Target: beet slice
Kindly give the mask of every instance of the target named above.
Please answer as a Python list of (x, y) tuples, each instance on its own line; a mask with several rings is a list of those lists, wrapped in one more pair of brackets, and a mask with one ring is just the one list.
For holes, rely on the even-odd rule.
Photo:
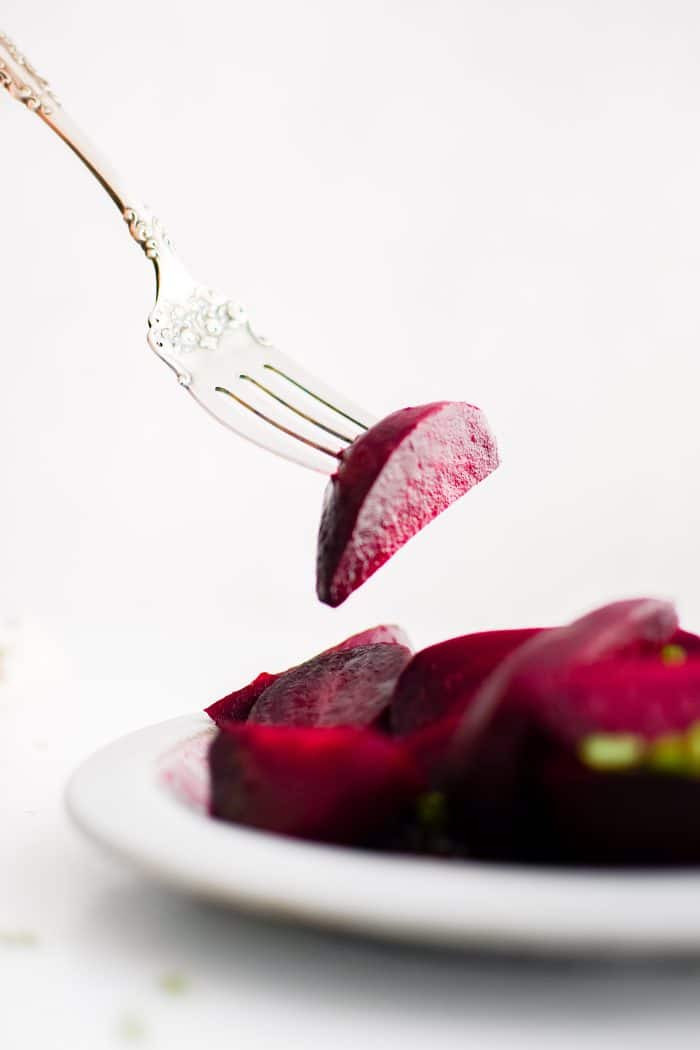
[(507, 655), (477, 690), (444, 751), (441, 765), (436, 760), (435, 777), (449, 795), (457, 833), (465, 840), (472, 856), (495, 859), (502, 858), (538, 859), (546, 845), (546, 821), (541, 820), (542, 808), (538, 801), (538, 774), (554, 745), (560, 752), (565, 745), (554, 740), (548, 716), (562, 704), (562, 679), (577, 668), (633, 653), (640, 654), (650, 646), (660, 646), (673, 637), (678, 625), (674, 608), (668, 603), (644, 599), (607, 605), (565, 627), (541, 632)]
[(477, 633), (451, 639), (425, 649), (416, 654), (400, 676), (391, 705), (391, 729), (398, 735), (410, 733), (424, 728), (458, 709), (465, 707), (482, 681), (514, 650), (537, 634), (540, 629), (532, 628)]
[(249, 715), (249, 722), (302, 727), (365, 726), (375, 724), (387, 709), (399, 675), (410, 659), (410, 650), (395, 644), (375, 644), (326, 653), (279, 676), (258, 698)]
[(547, 706), (555, 706), (561, 697), (562, 675), (578, 667), (596, 663), (622, 653), (640, 653), (650, 645), (661, 646), (673, 637), (678, 628), (676, 611), (671, 603), (653, 599), (637, 599), (613, 603), (597, 609), (567, 626), (539, 633), (507, 656), (481, 685), (464, 715), (453, 742), (451, 760), (452, 772), (458, 776), (493, 716), (506, 701), (511, 706), (525, 706), (532, 718), (546, 720)]
[(580, 865), (653, 866), (699, 864), (700, 858), (700, 781), (695, 777), (668, 775), (644, 770), (606, 773), (589, 769), (571, 752), (556, 750), (536, 769), (536, 781), (532, 789), (529, 823), (539, 847), (539, 860)]
[[(231, 693), (207, 707), (205, 711), (214, 722), (220, 725), (226, 722), (242, 722), (246, 720), (253, 707), (266, 688), (287, 672), (280, 672), (273, 674), (262, 672), (250, 683), (244, 687)], [(330, 653), (342, 651), (364, 645), (379, 643), (399, 645), (412, 652), (411, 643), (403, 629), (395, 625), (378, 625), (351, 636), (324, 653)]]
[(318, 541), (317, 566), (317, 593), (322, 602), (337, 607), (416, 533), (499, 465), (496, 444), (481, 410), (466, 403), (438, 402), (395, 412), (363, 434), (343, 454), (336, 474), (331, 478), (325, 496)]
[(275, 681), (278, 675), (262, 672), (250, 683), (244, 687), (231, 693), (207, 707), (204, 712), (218, 725), (228, 722), (245, 722), (255, 703), (267, 687)]
[(409, 753), (400, 743), (371, 730), (354, 728), (309, 729), (250, 724), (230, 725), (221, 729), (210, 747), (211, 811), (213, 816), (264, 830), (327, 842), (360, 844), (380, 832), (407, 808), (422, 788), (422, 780)]
[(562, 675), (557, 685), (555, 702), (539, 703), (537, 716), (542, 725), (564, 742), (575, 744), (584, 736), (591, 733), (632, 733), (651, 739), (660, 735), (685, 729), (700, 719), (700, 658), (689, 659), (683, 663), (665, 662), (658, 652), (653, 656), (612, 660), (574, 669)]
[(459, 726), (461, 717), (459, 713), (452, 713), (421, 728), (398, 737), (414, 757), (418, 766), (422, 771), (428, 783), (435, 786), (441, 786), (441, 777), (453, 738)]
[(686, 655), (692, 656), (696, 656), (700, 655), (700, 636), (679, 628), (668, 641), (668, 645), (673, 645), (681, 647)]
[(405, 631), (397, 625), (379, 625), (353, 635), (325, 652), (335, 652), (372, 644), (393, 644), (402, 646), (412, 652), (412, 645)]

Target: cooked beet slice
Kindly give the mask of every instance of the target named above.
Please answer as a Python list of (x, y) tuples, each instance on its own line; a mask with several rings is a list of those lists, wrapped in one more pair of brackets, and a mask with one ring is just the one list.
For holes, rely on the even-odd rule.
[[(598, 610), (565, 627), (541, 632), (508, 655), (476, 691), (445, 751), (445, 757), (434, 774), (449, 793), (453, 817), (473, 856), (535, 858), (542, 850), (540, 821), (541, 808), (535, 801), (538, 774), (554, 742), (548, 715), (562, 703), (562, 677), (585, 665), (599, 665), (614, 657), (642, 651), (650, 645), (661, 645), (674, 636), (678, 623), (671, 604), (651, 600), (616, 603)], [(554, 741), (560, 751), (564, 744)]]
[(648, 738), (685, 729), (700, 719), (700, 658), (687, 659), (684, 663), (665, 662), (658, 651), (654, 656), (611, 660), (576, 668), (562, 675), (557, 685), (555, 701), (538, 704), (538, 714), (541, 724), (563, 741), (574, 744), (587, 734), (595, 732), (610, 733), (633, 733)]
[(328, 842), (361, 844), (391, 823), (421, 790), (422, 782), (411, 756), (400, 743), (369, 729), (345, 728), (310, 729), (250, 724), (225, 726), (213, 741), (209, 755), (212, 794), (211, 811), (214, 816), (264, 830)]
[(539, 633), (507, 656), (481, 685), (465, 713), (454, 739), (451, 758), (452, 773), (459, 777), (472, 752), (500, 705), (525, 706), (534, 720), (546, 719), (546, 707), (558, 704), (561, 694), (562, 676), (576, 668), (598, 662), (625, 653), (639, 653), (650, 645), (662, 645), (673, 637), (678, 627), (677, 615), (671, 603), (653, 599), (638, 599), (609, 604), (594, 611), (567, 626)]
[(700, 655), (700, 637), (696, 634), (684, 630), (679, 628), (668, 640), (668, 646), (679, 646), (687, 656), (696, 656)]
[(530, 824), (539, 844), (540, 860), (561, 863), (599, 865), (676, 865), (700, 863), (700, 782), (697, 778), (662, 774), (645, 770), (604, 773), (587, 768), (573, 753), (555, 750), (546, 761), (539, 763), (531, 796)]
[(410, 658), (410, 650), (395, 644), (377, 644), (326, 653), (279, 676), (261, 695), (250, 712), (249, 722), (303, 727), (356, 726), (372, 725), (377, 722), (388, 706), (398, 678)]
[[(234, 691), (205, 709), (206, 713), (219, 725), (225, 722), (241, 722), (246, 720), (254, 705), (265, 689), (280, 677), (289, 672), (280, 672), (273, 674), (262, 672), (251, 683), (241, 689)], [(342, 651), (364, 645), (380, 643), (399, 645), (411, 651), (411, 643), (403, 629), (395, 625), (379, 625), (353, 635), (325, 652), (330, 653)]]
[(455, 638), (430, 647), (416, 654), (400, 676), (391, 705), (391, 727), (396, 734), (405, 734), (422, 729), (458, 709), (464, 709), (480, 684), (511, 652), (538, 633), (538, 628), (477, 633)]
[(459, 713), (453, 713), (412, 732), (403, 735), (399, 738), (414, 757), (418, 766), (424, 774), (427, 782), (432, 785), (440, 786), (442, 774), (453, 736), (459, 726), (461, 717)]
[(317, 592), (321, 601), (337, 607), (419, 530), (495, 469), (499, 463), (495, 441), (479, 408), (463, 403), (440, 402), (396, 411), (366, 432), (347, 449), (326, 491), (318, 541), (317, 566)]
[(412, 651), (412, 646), (407, 634), (401, 627), (394, 625), (378, 625), (351, 636), (325, 652), (335, 652), (372, 644), (393, 644), (402, 646), (407, 649)]
[(278, 675), (262, 672), (250, 683), (246, 686), (229, 694), (225, 697), (207, 707), (205, 711), (214, 722), (218, 725), (228, 722), (244, 722), (258, 699), (267, 687), (275, 681)]

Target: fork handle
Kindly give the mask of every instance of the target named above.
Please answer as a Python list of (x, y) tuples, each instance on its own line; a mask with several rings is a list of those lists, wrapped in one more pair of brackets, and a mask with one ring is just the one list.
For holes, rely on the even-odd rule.
[(132, 236), (155, 266), (157, 283), (160, 283), (162, 264), (165, 256), (170, 256), (172, 270), (176, 264), (172, 245), (162, 225), (146, 206), (135, 204), (133, 198), (126, 190), (120, 176), (66, 113), (47, 81), (39, 74), (11, 40), (0, 31), (0, 85), (8, 90), (9, 94), (39, 116), (66, 144), (78, 157), (102, 186), (119, 210)]

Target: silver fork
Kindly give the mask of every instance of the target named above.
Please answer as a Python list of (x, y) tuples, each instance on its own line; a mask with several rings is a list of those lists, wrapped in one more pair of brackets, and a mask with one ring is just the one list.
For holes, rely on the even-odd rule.
[(156, 268), (156, 302), (148, 318), (148, 342), (153, 351), (171, 368), (178, 381), (209, 414), (239, 435), (287, 459), (326, 474), (334, 473), (340, 453), (374, 422), (373, 417), (303, 369), (255, 332), (242, 305), (194, 281), (177, 257), (165, 229), (148, 207), (136, 203), (124, 188), (122, 180), (67, 115), (45, 79), (41, 77), (7, 36), (0, 32), (0, 84), (31, 111), (37, 114), (79, 157), (117, 206), (132, 236)]

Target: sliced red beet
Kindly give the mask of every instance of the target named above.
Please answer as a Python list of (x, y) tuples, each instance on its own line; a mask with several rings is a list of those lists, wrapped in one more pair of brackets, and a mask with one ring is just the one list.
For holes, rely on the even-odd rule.
[(364, 726), (375, 724), (388, 707), (399, 675), (410, 659), (410, 651), (396, 644), (376, 644), (326, 653), (281, 675), (262, 693), (249, 714), (249, 722), (303, 727)]
[(700, 636), (679, 628), (668, 641), (668, 645), (673, 645), (681, 647), (685, 653), (691, 656), (696, 656), (700, 655)]
[(350, 728), (303, 729), (249, 724), (228, 726), (218, 732), (209, 752), (212, 794), (211, 811), (214, 816), (264, 830), (328, 842), (361, 844), (396, 819), (422, 789), (422, 782), (411, 756), (400, 743), (371, 730)]
[(390, 644), (399, 645), (412, 651), (412, 645), (405, 631), (396, 625), (379, 625), (351, 636), (325, 652), (335, 652), (372, 644)]
[(439, 785), (452, 740), (460, 723), (460, 714), (454, 712), (424, 727), (403, 735), (399, 738), (414, 757), (418, 766), (423, 772), (428, 783)]
[(695, 777), (666, 775), (646, 770), (606, 773), (589, 769), (572, 753), (558, 750), (538, 765), (531, 795), (528, 822), (538, 846), (539, 860), (582, 865), (683, 865), (700, 863), (700, 781)]
[[(524, 758), (520, 776), (518, 825), (527, 829), (527, 842), (517, 842), (515, 853), (530, 852), (531, 859), (548, 862), (602, 865), (638, 865), (697, 864), (700, 860), (700, 823), (693, 818), (700, 799), (700, 781), (683, 770), (687, 760), (695, 770), (696, 725), (700, 719), (700, 638), (679, 629), (669, 637), (644, 642), (594, 663), (569, 667), (549, 679), (546, 692), (537, 687), (530, 696), (538, 743)], [(679, 745), (679, 735), (690, 730), (693, 742)], [(637, 758), (646, 746), (655, 758)]]
[[(234, 691), (205, 709), (210, 718), (219, 725), (225, 722), (242, 722), (246, 720), (256, 702), (266, 688), (287, 672), (280, 672), (273, 674), (262, 672), (250, 683), (241, 689)], [(380, 643), (398, 645), (412, 651), (411, 644), (403, 629), (395, 625), (378, 625), (351, 636), (324, 653), (330, 653), (342, 651), (364, 645)]]
[(538, 628), (477, 633), (455, 638), (430, 647), (416, 654), (400, 676), (391, 705), (391, 727), (396, 734), (405, 734), (422, 729), (458, 709), (464, 709), (480, 684), (510, 653), (538, 633)]
[(524, 706), (538, 719), (547, 706), (557, 704), (560, 695), (562, 675), (576, 668), (595, 663), (625, 652), (640, 652), (650, 645), (663, 645), (673, 637), (679, 625), (673, 604), (653, 599), (638, 599), (613, 603), (598, 609), (566, 626), (540, 633), (516, 649), (502, 661), (480, 687), (466, 711), (454, 739), (451, 758), (452, 773), (458, 777), (498, 709), (505, 704)]
[(320, 599), (333, 607), (340, 604), (424, 526), (499, 466), (495, 441), (479, 408), (463, 403), (439, 402), (400, 410), (385, 418), (356, 440), (343, 455), (338, 469), (326, 491), (318, 541), (317, 568), (317, 592)]
[(683, 663), (665, 662), (658, 652), (652, 657), (619, 659), (576, 668), (562, 675), (551, 701), (537, 705), (541, 724), (563, 741), (574, 744), (589, 733), (633, 733), (648, 738), (685, 729), (700, 719), (700, 660), (698, 656)]
[(547, 714), (560, 706), (562, 676), (587, 665), (596, 665), (622, 654), (640, 653), (651, 645), (661, 645), (674, 636), (677, 626), (675, 611), (670, 604), (649, 599), (608, 605), (567, 626), (540, 633), (509, 654), (480, 686), (461, 719), (435, 775), (449, 793), (459, 830), (473, 855), (482, 857), (527, 856), (538, 851), (538, 807), (533, 801), (538, 772), (550, 749), (551, 733)]
[(228, 722), (245, 722), (255, 703), (267, 687), (275, 681), (278, 675), (262, 672), (250, 683), (246, 686), (229, 694), (225, 697), (207, 707), (205, 711), (214, 722), (218, 725)]

